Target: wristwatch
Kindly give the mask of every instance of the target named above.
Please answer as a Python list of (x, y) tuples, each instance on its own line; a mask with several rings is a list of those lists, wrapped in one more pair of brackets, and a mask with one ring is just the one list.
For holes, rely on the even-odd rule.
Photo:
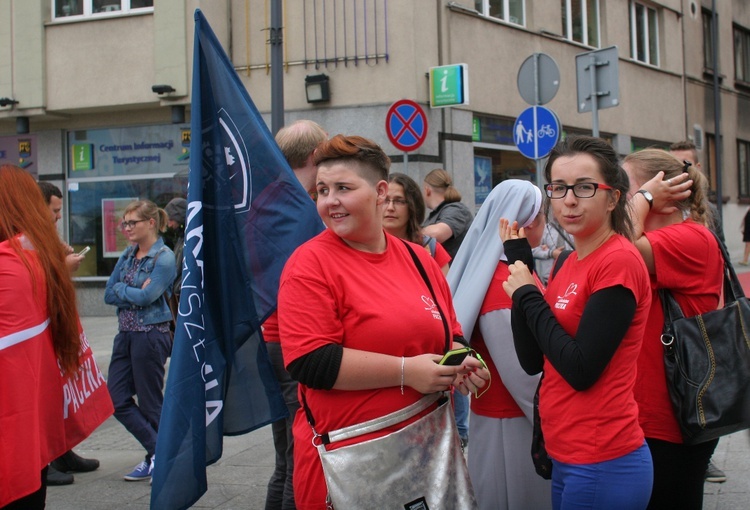
[(653, 204), (653, 195), (647, 190), (643, 189), (639, 189), (636, 193), (639, 193), (643, 195), (647, 202), (649, 206), (649, 210), (652, 208)]

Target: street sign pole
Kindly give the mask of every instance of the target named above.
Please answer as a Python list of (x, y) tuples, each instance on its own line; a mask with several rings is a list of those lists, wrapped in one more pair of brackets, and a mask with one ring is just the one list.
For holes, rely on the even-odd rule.
[[(533, 106), (539, 106), (548, 103), (557, 93), (560, 82), (559, 70), (554, 60), (544, 53), (535, 53), (526, 59), (519, 70), (517, 81), (518, 89), (521, 96), (527, 103)], [(533, 156), (535, 160), (536, 174), (536, 184), (541, 188), (543, 184), (542, 170), (543, 172), (542, 159), (538, 157), (540, 153), (538, 133), (534, 133)], [(533, 130), (538, 124), (537, 109), (533, 109)]]
[(592, 131), (593, 137), (599, 137), (598, 101), (598, 94), (596, 74), (596, 67), (597, 65), (595, 53), (591, 53), (589, 63), (589, 74), (591, 82), (591, 98), (592, 124)]
[(404, 152), (404, 174), (409, 175), (408, 172), (408, 152)]

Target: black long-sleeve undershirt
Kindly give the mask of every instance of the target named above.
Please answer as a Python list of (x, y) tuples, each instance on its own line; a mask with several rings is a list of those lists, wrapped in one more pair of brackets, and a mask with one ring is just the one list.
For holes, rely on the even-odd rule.
[(632, 322), (637, 305), (635, 297), (629, 289), (619, 285), (602, 289), (592, 294), (586, 304), (574, 338), (566, 333), (555, 317), (539, 289), (533, 285), (526, 285), (514, 291), (511, 317), (515, 348), (522, 368), (531, 375), (538, 373), (543, 369), (543, 354), (567, 382), (577, 391), (587, 390), (596, 382), (614, 355)]

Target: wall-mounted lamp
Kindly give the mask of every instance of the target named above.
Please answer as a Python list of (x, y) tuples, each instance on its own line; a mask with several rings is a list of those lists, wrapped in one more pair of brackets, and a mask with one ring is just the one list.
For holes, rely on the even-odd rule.
[(16, 118), (16, 134), (28, 134), (30, 131), (29, 121), (29, 117), (22, 116)]
[(4, 107), (17, 104), (20, 102), (18, 101), (7, 97), (4, 97), (0, 98), (0, 107)]
[(161, 84), (159, 85), (154, 85), (152, 86), (152, 90), (153, 92), (158, 94), (159, 95), (167, 94), (168, 93), (172, 93), (176, 91), (171, 85), (165, 84)]
[(323, 73), (319, 75), (305, 76), (305, 83), (307, 102), (312, 103), (326, 102), (330, 101), (329, 77)]

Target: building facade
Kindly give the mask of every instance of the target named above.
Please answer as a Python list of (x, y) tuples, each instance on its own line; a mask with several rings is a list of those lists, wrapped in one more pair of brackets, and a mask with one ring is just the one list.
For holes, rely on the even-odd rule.
[[(711, 0), (283, 0), (283, 89), (285, 123), (305, 117), (319, 122), (331, 134), (357, 134), (377, 140), (393, 159), (393, 170), (407, 173), (419, 181), (434, 167), (447, 168), (468, 205), (478, 207), (490, 188), (508, 177), (536, 180), (537, 164), (519, 153), (514, 140), (514, 120), (529, 106), (519, 91), (519, 69), (534, 52), (549, 55), (560, 72), (556, 93), (545, 106), (556, 113), (563, 134), (592, 132), (593, 113), (579, 113), (576, 56), (615, 46), (619, 94), (615, 106), (598, 111), (598, 131), (624, 155), (635, 149), (689, 139), (695, 142), (714, 191), (720, 184), (724, 227), (730, 252), (737, 258), (742, 250), (740, 225), (750, 202), (750, 4), (743, 0), (717, 1), (717, 66), (713, 61)], [(194, 9), (201, 8), (254, 101), (271, 126), (270, 0), (0, 0), (0, 161), (21, 165), (37, 177), (57, 184), (66, 192), (61, 234), (74, 248), (92, 247), (78, 274), (85, 313), (108, 313), (101, 301), (101, 289), (126, 241), (117, 230), (118, 213), (131, 198), (150, 198), (163, 206), (171, 197), (185, 194), (188, 159)], [(408, 98), (423, 106), (428, 126), (423, 145), (406, 155), (389, 141), (385, 119), (393, 102)], [(459, 63), (467, 65), (469, 104), (430, 109), (429, 69)], [(322, 79), (330, 94), (307, 98), (305, 85), (320, 85)], [(717, 118), (719, 129), (721, 173), (717, 164)]]

